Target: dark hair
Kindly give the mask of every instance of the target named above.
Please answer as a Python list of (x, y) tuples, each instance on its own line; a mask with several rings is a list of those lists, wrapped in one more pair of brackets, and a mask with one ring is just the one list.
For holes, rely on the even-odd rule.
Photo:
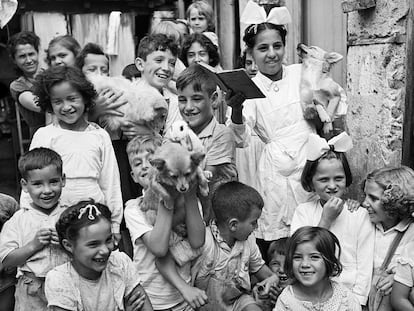
[(296, 280), (293, 270), (293, 258), (298, 245), (307, 242), (313, 242), (317, 251), (320, 252), (325, 264), (327, 277), (334, 277), (339, 275), (342, 271), (342, 265), (339, 260), (341, 252), (341, 249), (339, 241), (335, 235), (327, 229), (320, 227), (305, 226), (300, 228), (288, 239), (286, 256), (284, 269), (287, 276), (293, 280)]
[(188, 86), (192, 85), (194, 92), (201, 92), (205, 91), (209, 96), (215, 92), (217, 88), (217, 85), (208, 72), (201, 67), (201, 65), (195, 63), (191, 65), (182, 72), (177, 79), (176, 83), (176, 87), (179, 92)]
[(222, 224), (232, 218), (236, 218), (240, 221), (245, 221), (250, 216), (253, 209), (257, 208), (261, 210), (264, 206), (264, 202), (260, 194), (252, 187), (236, 181), (232, 181), (220, 185), (214, 192), (212, 198), (212, 205), (216, 218), (217, 224)]
[(184, 66), (189, 66), (187, 59), (187, 54), (193, 43), (198, 42), (202, 47), (206, 49), (209, 56), (209, 65), (214, 67), (218, 65), (220, 60), (217, 46), (214, 45), (211, 40), (204, 35), (198, 33), (194, 33), (188, 36), (187, 36), (183, 44), (181, 51), (180, 60), (186, 65)]
[(387, 214), (392, 217), (396, 216), (400, 220), (405, 219), (410, 217), (414, 211), (414, 171), (410, 168), (406, 166), (400, 166), (396, 167), (388, 166), (378, 169), (376, 169), (368, 174), (366, 178), (362, 183), (362, 188), (363, 192), (367, 181), (375, 182), (377, 184), (384, 190), (384, 192), (381, 198), (382, 207)]
[(268, 29), (272, 29), (278, 31), (281, 37), (282, 42), (285, 47), (286, 45), (286, 39), (287, 31), (284, 25), (278, 25), (271, 23), (264, 22), (266, 23), (257, 24), (253, 24), (247, 27), (244, 34), (243, 40), (248, 48), (253, 48), (256, 42), (256, 38), (259, 33), (263, 31)]
[(132, 64), (126, 65), (122, 71), (122, 76), (130, 80), (134, 79), (132, 78), (137, 78), (141, 77), (141, 74), (139, 70), (137, 69), (135, 64), (133, 62)]
[(62, 35), (56, 37), (50, 41), (48, 47), (46, 51), (47, 55), (46, 56), (46, 60), (49, 66), (51, 65), (51, 61), (49, 53), (50, 48), (56, 45), (60, 45), (73, 53), (76, 58), (80, 52), (81, 48), (81, 47), (77, 40), (71, 36), (69, 35)]
[(214, 32), (215, 31), (214, 18), (213, 20), (214, 14), (213, 9), (210, 4), (203, 0), (196, 0), (189, 6), (186, 12), (187, 19), (189, 20), (190, 18), (190, 14), (192, 9), (196, 9), (200, 15), (205, 17), (207, 21), (207, 29), (206, 31)]
[(17, 50), (17, 46), (20, 45), (24, 45), (28, 44), (34, 47), (34, 49), (39, 53), (40, 39), (34, 32), (28, 31), (23, 31), (14, 35), (9, 39), (8, 43), (8, 47), (10, 55), (13, 60)]
[(51, 112), (53, 111), (50, 96), (51, 88), (63, 82), (68, 82), (81, 94), (84, 101), (86, 112), (91, 106), (93, 101), (97, 95), (97, 94), (92, 83), (88, 81), (80, 69), (69, 66), (57, 66), (51, 67), (39, 74), (36, 78), (34, 85), (34, 89), (33, 93), (38, 97), (38, 104), (43, 111)]
[(82, 228), (98, 222), (102, 219), (105, 219), (111, 222), (111, 212), (106, 205), (94, 202), (94, 200), (89, 200), (81, 201), (74, 205), (69, 207), (63, 211), (58, 220), (56, 224), (56, 229), (59, 237), (59, 241), (63, 249), (65, 249), (62, 243), (64, 239), (71, 241), (76, 241), (79, 234), (80, 229)]
[(28, 151), (20, 157), (18, 164), (19, 171), (23, 178), (26, 179), (28, 178), (28, 173), (33, 170), (38, 169), (42, 169), (50, 165), (55, 166), (59, 174), (62, 175), (62, 160), (60, 155), (54, 151), (48, 148), (39, 147)]
[(283, 237), (271, 242), (268, 249), (267, 256), (267, 257), (269, 260), (270, 261), (272, 257), (273, 257), (275, 253), (281, 255), (286, 256), (287, 249), (287, 243), (288, 239), (287, 237)]
[(137, 57), (142, 58), (144, 61), (148, 55), (156, 51), (165, 51), (170, 50), (174, 57), (177, 57), (178, 53), (178, 46), (173, 39), (164, 34), (157, 33), (159, 34), (153, 34), (146, 36), (140, 40), (139, 45), (137, 51)]
[(82, 70), (83, 67), (85, 63), (85, 60), (88, 54), (101, 55), (105, 56), (107, 59), (109, 64), (109, 59), (107, 55), (103, 51), (102, 47), (97, 44), (93, 43), (87, 43), (79, 53), (76, 58), (75, 63), (76, 67)]
[(301, 184), (304, 189), (308, 192), (313, 192), (314, 190), (312, 179), (314, 177), (317, 168), (320, 162), (325, 159), (329, 160), (332, 159), (338, 159), (342, 163), (345, 175), (346, 183), (346, 187), (349, 187), (352, 183), (353, 178), (352, 175), (349, 164), (346, 157), (345, 153), (329, 150), (329, 151), (325, 153), (318, 159), (314, 161), (307, 160), (303, 169), (301, 177)]

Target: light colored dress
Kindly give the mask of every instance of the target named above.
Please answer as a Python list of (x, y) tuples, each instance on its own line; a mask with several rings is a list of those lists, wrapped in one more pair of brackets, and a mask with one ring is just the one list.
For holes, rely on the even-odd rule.
[(262, 214), (259, 220), (256, 237), (267, 240), (274, 240), (289, 235), (291, 220), (296, 207), (301, 203), (309, 201), (313, 195), (305, 191), (300, 183), (302, 170), (306, 161), (305, 154), (305, 147), (309, 134), (315, 132), (314, 127), (304, 119), (300, 100), (299, 87), (301, 75), (301, 64), (296, 64), (288, 66), (284, 66), (282, 79), (278, 81), (273, 81), (259, 73), (252, 79), (265, 95), (266, 98), (246, 100), (243, 106), (244, 125), (230, 124), (236, 135), (238, 146), (243, 141), (249, 143), (252, 128), (265, 144), (258, 166), (258, 177), (257, 184), (258, 190), (264, 198), (265, 203)]
[[(51, 124), (38, 130), (35, 134), (31, 143), (30, 148), (43, 147), (49, 148), (55, 151), (62, 157), (63, 165), (63, 171), (66, 176), (66, 185), (62, 188), (61, 204), (70, 206), (77, 203), (81, 200), (87, 200), (91, 198), (100, 203), (106, 204), (111, 211), (112, 215), (111, 217), (112, 229), (114, 233), (119, 233), (119, 229), (122, 218), (123, 206), (120, 184), (120, 178), (118, 166), (115, 155), (109, 135), (106, 131), (94, 123), (89, 123), (89, 126), (83, 131), (75, 131), (63, 129), (58, 124)], [(20, 204), (25, 207), (31, 200), (27, 193), (22, 192)]]
[(408, 287), (413, 288), (414, 286), (414, 242), (410, 242), (412, 243), (407, 244), (401, 255), (401, 257), (397, 259), (397, 264), (396, 273), (394, 279), (394, 281), (398, 282)]

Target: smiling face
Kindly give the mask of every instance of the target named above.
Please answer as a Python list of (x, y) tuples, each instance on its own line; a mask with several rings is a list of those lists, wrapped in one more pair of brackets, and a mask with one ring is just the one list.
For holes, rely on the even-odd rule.
[(62, 188), (65, 184), (65, 178), (58, 170), (55, 165), (50, 165), (40, 169), (30, 170), (27, 174), (27, 178), (21, 180), (21, 183), (23, 191), (28, 192), (33, 202), (33, 206), (46, 214), (50, 214), (54, 209), (56, 207), (62, 192)]
[(195, 91), (192, 84), (188, 84), (184, 89), (178, 91), (179, 95), (178, 100), (179, 109), (182, 117), (188, 124), (191, 129), (198, 135), (210, 122), (213, 116), (213, 103), (214, 99), (212, 97), (215, 93), (210, 97), (206, 91)]
[(112, 235), (110, 222), (106, 218), (101, 218), (98, 222), (82, 227), (79, 231), (76, 241), (64, 240), (65, 249), (69, 251), (73, 256), (72, 264), (76, 271), (83, 277), (87, 279), (98, 279), (106, 268), (110, 254), (114, 248), (114, 244)]
[(75, 57), (74, 53), (70, 50), (59, 44), (54, 44), (49, 48), (48, 53), (50, 61), (50, 65), (53, 67), (54, 66), (74, 66), (75, 64)]
[(131, 175), (133, 180), (140, 185), (145, 189), (149, 186), (149, 178), (148, 173), (151, 166), (150, 161), (154, 153), (154, 149), (148, 148), (144, 150), (139, 150), (138, 153), (129, 156), (129, 158), (131, 169)]
[(381, 199), (384, 193), (384, 189), (380, 185), (374, 181), (367, 180), (364, 188), (365, 198), (362, 204), (363, 207), (367, 209), (370, 219), (373, 224), (377, 224), (381, 223), (385, 231), (386, 230), (396, 225), (398, 222), (397, 216), (393, 217), (389, 216), (384, 209), (382, 203)]
[(271, 258), (269, 263), (269, 267), (272, 271), (273, 272), (279, 276), (279, 287), (283, 288), (287, 286), (288, 284), (288, 278), (284, 270), (284, 268), (286, 256), (278, 253), (275, 251), (272, 258)]
[(85, 111), (85, 107), (84, 100), (81, 93), (74, 88), (69, 82), (64, 81), (54, 85), (50, 89), (50, 98), (53, 112), (62, 128), (77, 131), (81, 131), (85, 129), (88, 124), (86, 120)]
[(187, 53), (187, 61), (188, 65), (190, 65), (194, 63), (202, 62), (206, 64), (209, 64), (210, 60), (208, 52), (206, 48), (202, 46), (199, 42), (194, 42), (190, 47)]
[(20, 70), (22, 70), (23, 74), (28, 77), (33, 77), (36, 73), (38, 69), (38, 59), (39, 55), (35, 48), (30, 44), (16, 45), (16, 51), (13, 58), (15, 63)]
[(282, 63), (285, 53), (285, 47), (283, 43), (282, 39), (278, 31), (273, 29), (266, 29), (257, 34), (254, 46), (252, 52), (253, 57), (260, 72), (269, 78), (273, 80), (281, 79), (282, 75)]
[(136, 65), (138, 69), (141, 73), (146, 82), (157, 89), (160, 90), (168, 84), (172, 77), (174, 73), (176, 58), (168, 48), (167, 50), (163, 51), (159, 50), (148, 54), (145, 60), (141, 58), (136, 58)]
[(190, 11), (190, 15), (188, 20), (189, 22), (189, 26), (193, 31), (195, 33), (202, 33), (206, 31), (207, 31), (208, 26), (208, 22), (205, 16), (201, 15), (198, 10), (194, 8)]
[(297, 245), (296, 249), (293, 255), (292, 264), (292, 268), (293, 274), (295, 278), (302, 286), (309, 287), (318, 287), (323, 285), (328, 279), (326, 265), (321, 253), (316, 249), (315, 243), (311, 242), (304, 242)]
[(331, 159), (322, 159), (319, 163), (317, 167), (314, 175), (312, 179), (312, 183), (314, 190), (318, 195), (320, 199), (323, 204), (329, 200), (333, 196), (341, 199), (346, 189), (346, 178), (342, 163), (339, 159), (333, 158)]
[(84, 64), (82, 68), (82, 72), (86, 75), (91, 74), (96, 74), (105, 76), (109, 76), (109, 62), (108, 58), (104, 55), (98, 54), (87, 54), (84, 60)]

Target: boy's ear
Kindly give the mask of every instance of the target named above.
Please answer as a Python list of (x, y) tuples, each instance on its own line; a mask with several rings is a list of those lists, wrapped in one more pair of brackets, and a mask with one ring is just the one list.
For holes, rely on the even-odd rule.
[(134, 62), (137, 69), (142, 73), (144, 69), (145, 64), (145, 60), (141, 59), (143, 58), (137, 57)]
[(64, 173), (62, 176), (62, 186), (63, 188), (66, 184), (66, 176)]
[(219, 97), (220, 97), (217, 90), (215, 91), (210, 95), (210, 99), (211, 105), (214, 110), (218, 108), (219, 104)]
[(62, 242), (62, 244), (65, 250), (70, 253), (73, 254), (73, 245), (69, 240), (65, 239), (63, 239)]
[(20, 183), (23, 191), (27, 193), (28, 192), (27, 187), (27, 181), (23, 178), (21, 178)]
[(229, 229), (233, 232), (237, 230), (239, 221), (238, 220), (237, 218), (232, 218), (228, 220)]

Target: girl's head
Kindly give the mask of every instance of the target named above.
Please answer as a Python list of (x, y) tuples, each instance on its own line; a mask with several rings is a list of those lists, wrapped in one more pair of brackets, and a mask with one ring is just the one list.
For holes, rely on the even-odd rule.
[(45, 111), (54, 113), (62, 127), (68, 129), (77, 130), (85, 125), (86, 121), (85, 113), (89, 110), (93, 101), (97, 95), (93, 85), (88, 81), (83, 73), (79, 69), (74, 67), (59, 66), (57, 67), (52, 67), (39, 74), (36, 78), (34, 89), (34, 93), (38, 98), (38, 105)]
[(81, 49), (80, 45), (76, 39), (69, 35), (61, 35), (63, 36), (58, 36), (51, 40), (48, 47), (46, 51), (47, 54), (46, 59), (49, 66), (59, 66), (63, 65), (70, 66), (74, 66), (76, 58), (79, 53)]
[(214, 14), (213, 9), (210, 4), (203, 0), (195, 0), (188, 8), (186, 14), (188, 21), (190, 27), (194, 33), (202, 33), (208, 31), (215, 32), (214, 18)]
[(412, 217), (414, 210), (414, 172), (411, 168), (404, 166), (399, 167), (386, 167), (372, 171), (363, 182), (362, 186), (365, 194), (365, 198), (362, 205), (366, 208), (373, 223), (377, 224), (381, 223), (385, 230), (394, 226), (400, 221)]
[(35, 75), (38, 69), (39, 61), (39, 53), (40, 39), (35, 33), (28, 31), (23, 31), (14, 35), (9, 39), (8, 46), (9, 51), (10, 55), (17, 67), (18, 73), (27, 76), (31, 77)]
[(305, 226), (300, 228), (288, 239), (287, 246), (287, 250), (285, 262), (285, 272), (289, 278), (296, 282), (298, 282), (305, 286), (315, 286), (331, 277), (338, 276), (342, 270), (342, 266), (339, 260), (341, 249), (338, 239), (335, 235), (325, 228)]
[(273, 80), (277, 80), (281, 78), (282, 74), (282, 63), (285, 55), (286, 37), (287, 33), (286, 28), (282, 25), (277, 25), (270, 23), (262, 23), (260, 24), (251, 25), (246, 28), (243, 39), (246, 44), (247, 48), (251, 49), (253, 58), (255, 61), (259, 71)]
[(176, 27), (176, 25), (173, 21), (165, 20), (160, 22), (154, 26), (151, 32), (151, 34), (163, 34), (172, 39), (177, 46), (181, 46), (181, 34)]
[(209, 65), (214, 67), (219, 64), (219, 55), (217, 47), (205, 36), (201, 34), (195, 33), (188, 36), (184, 42), (182, 47), (180, 59), (187, 67), (193, 63), (199, 62), (203, 62)]
[(320, 199), (324, 202), (328, 201), (330, 197), (334, 196), (341, 198), (347, 187), (352, 184), (352, 175), (345, 153), (329, 150), (316, 160), (314, 161), (307, 160), (301, 175), (301, 183), (304, 189), (309, 192), (314, 192), (319, 195)]
[(82, 201), (77, 204), (70, 207), (62, 213), (56, 225), (56, 229), (59, 237), (59, 241), (64, 250), (69, 253), (72, 258), (72, 264), (78, 273), (85, 278), (90, 279), (97, 279), (105, 269), (110, 255), (114, 248), (114, 244), (111, 231), (111, 213), (106, 205), (89, 201)]

